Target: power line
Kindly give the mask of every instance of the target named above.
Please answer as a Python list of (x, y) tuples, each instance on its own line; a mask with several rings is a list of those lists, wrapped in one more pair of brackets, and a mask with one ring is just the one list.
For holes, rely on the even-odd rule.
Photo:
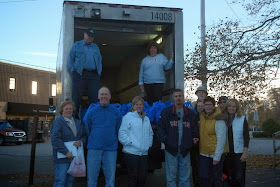
[(227, 0), (224, 1), (227, 3), (231, 10), (238, 19), (238, 21), (239, 19), (242, 24), (243, 25), (244, 25), (241, 20), (235, 12), (231, 6), (228, 2)]
[(25, 65), (33, 67), (42, 68), (49, 70), (55, 70), (57, 69), (42, 66), (34, 65), (26, 63), (19, 62), (5, 59), (1, 59), (0, 57), (0, 60), (14, 63), (18, 64)]
[(20, 2), (21, 4), (21, 2), (34, 1), (39, 1), (37, 0), (18, 0), (16, 1), (12, 1), (0, 2), (1, 3), (16, 3)]

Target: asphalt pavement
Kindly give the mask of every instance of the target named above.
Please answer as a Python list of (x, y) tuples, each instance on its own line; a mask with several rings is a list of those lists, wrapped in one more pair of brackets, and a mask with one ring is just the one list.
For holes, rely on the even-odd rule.
[[(30, 165), (31, 144), (16, 145), (14, 144), (8, 144), (4, 146), (0, 146), (0, 187), (21, 187), (28, 186)], [(36, 144), (35, 170), (34, 181), (34, 186), (52, 186), (54, 179), (54, 166), (52, 162), (52, 149), (50, 141)], [(280, 169), (247, 169), (246, 178), (246, 186), (270, 186), (268, 187), (280, 186)], [(249, 155), (258, 154), (273, 155), (273, 143), (272, 139), (257, 139), (251, 138), (249, 148)], [(149, 174), (146, 186), (149, 187), (161, 187), (165, 186), (165, 175), (164, 168), (156, 171), (152, 174)], [(116, 182), (116, 187), (126, 186), (127, 175), (121, 172), (117, 173)], [(73, 186), (80, 187), (86, 186), (86, 178), (76, 178)], [(104, 180), (101, 176), (100, 186), (104, 186)], [(280, 145), (280, 140), (277, 140), (277, 145)]]

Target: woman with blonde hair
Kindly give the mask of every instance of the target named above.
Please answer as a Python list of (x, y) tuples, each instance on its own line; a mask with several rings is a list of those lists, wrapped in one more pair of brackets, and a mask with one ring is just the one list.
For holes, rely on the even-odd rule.
[(226, 169), (226, 173), (228, 176), (228, 182), (229, 186), (234, 187), (240, 187), (245, 186), (246, 161), (248, 157), (248, 149), (250, 137), (249, 136), (249, 131), (248, 122), (243, 114), (242, 116), (239, 102), (235, 99), (229, 99), (225, 107), (225, 112), (227, 112), (229, 117), (227, 122), (228, 132), (228, 144), (229, 148), (225, 158), (224, 164)]
[(145, 112), (143, 112), (144, 102), (143, 98), (137, 95), (132, 101), (132, 107), (129, 113), (126, 114), (123, 118), (121, 126), (118, 133), (119, 137), (119, 140), (123, 146), (124, 157), (128, 171), (128, 186), (133, 187), (137, 186), (142, 187), (145, 185), (146, 177), (147, 179), (148, 165), (147, 161), (148, 155), (148, 149), (152, 146), (153, 138), (153, 131), (150, 122), (149, 117), (145, 116)]

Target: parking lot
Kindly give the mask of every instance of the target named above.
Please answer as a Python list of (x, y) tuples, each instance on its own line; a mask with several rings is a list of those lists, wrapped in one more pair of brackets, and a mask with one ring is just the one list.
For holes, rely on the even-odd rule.
[[(26, 178), (29, 173), (30, 162), (31, 144), (16, 145), (14, 144), (9, 144), (0, 147), (0, 163), (1, 167), (0, 174), (1, 187), (5, 186), (9, 187), (14, 186), (24, 186), (24, 184), (28, 184), (28, 178)], [(38, 183), (47, 182), (50, 186), (53, 181), (54, 170), (54, 166), (52, 162), (52, 149), (50, 141), (47, 141), (43, 143), (36, 143), (35, 173), (34, 184)], [(147, 181), (147, 185), (156, 187), (165, 186), (164, 170), (162, 168), (161, 170), (157, 170), (152, 174), (150, 174)], [(126, 184), (127, 179), (126, 175), (123, 171), (117, 172), (116, 182), (116, 186), (123, 186), (123, 184)], [(86, 186), (86, 179), (75, 180), (75, 186)], [(100, 178), (101, 187), (104, 182), (102, 177)], [(14, 175), (18, 177), (15, 178), (10, 178), (10, 175)]]
[[(0, 146), (0, 185), (2, 187), (26, 186), (28, 183), (28, 178), (30, 163), (31, 144), (15, 145), (17, 144), (8, 144), (4, 146)], [(34, 184), (38, 184), (38, 186), (52, 186), (54, 173), (54, 167), (52, 161), (52, 149), (50, 141), (45, 142), (36, 144), (35, 173)], [(280, 169), (247, 169), (247, 186), (278, 186), (275, 184), (280, 184)], [(273, 150), (272, 145), (272, 139), (251, 139), (249, 153), (252, 154), (272, 154)], [(153, 174), (149, 174), (146, 186), (149, 187), (158, 187), (165, 186), (165, 174), (164, 169), (159, 169), (161, 170), (156, 170)], [(118, 172), (116, 178), (116, 186), (126, 186), (127, 176), (124, 172)], [(86, 185), (86, 178), (81, 178), (83, 179), (76, 180), (74, 186), (81, 187)], [(99, 186), (104, 186), (104, 181), (101, 177)], [(278, 146), (280, 142), (278, 139)]]

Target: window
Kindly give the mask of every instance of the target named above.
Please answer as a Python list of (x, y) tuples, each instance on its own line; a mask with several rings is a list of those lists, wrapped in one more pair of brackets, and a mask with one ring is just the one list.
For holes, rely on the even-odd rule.
[(37, 81), (32, 81), (32, 93), (33, 95), (37, 95)]
[(11, 92), (15, 92), (16, 84), (16, 79), (12, 77), (11, 77), (9, 81), (9, 91)]
[(51, 94), (53, 97), (56, 96), (56, 84), (52, 84), (52, 94)]

